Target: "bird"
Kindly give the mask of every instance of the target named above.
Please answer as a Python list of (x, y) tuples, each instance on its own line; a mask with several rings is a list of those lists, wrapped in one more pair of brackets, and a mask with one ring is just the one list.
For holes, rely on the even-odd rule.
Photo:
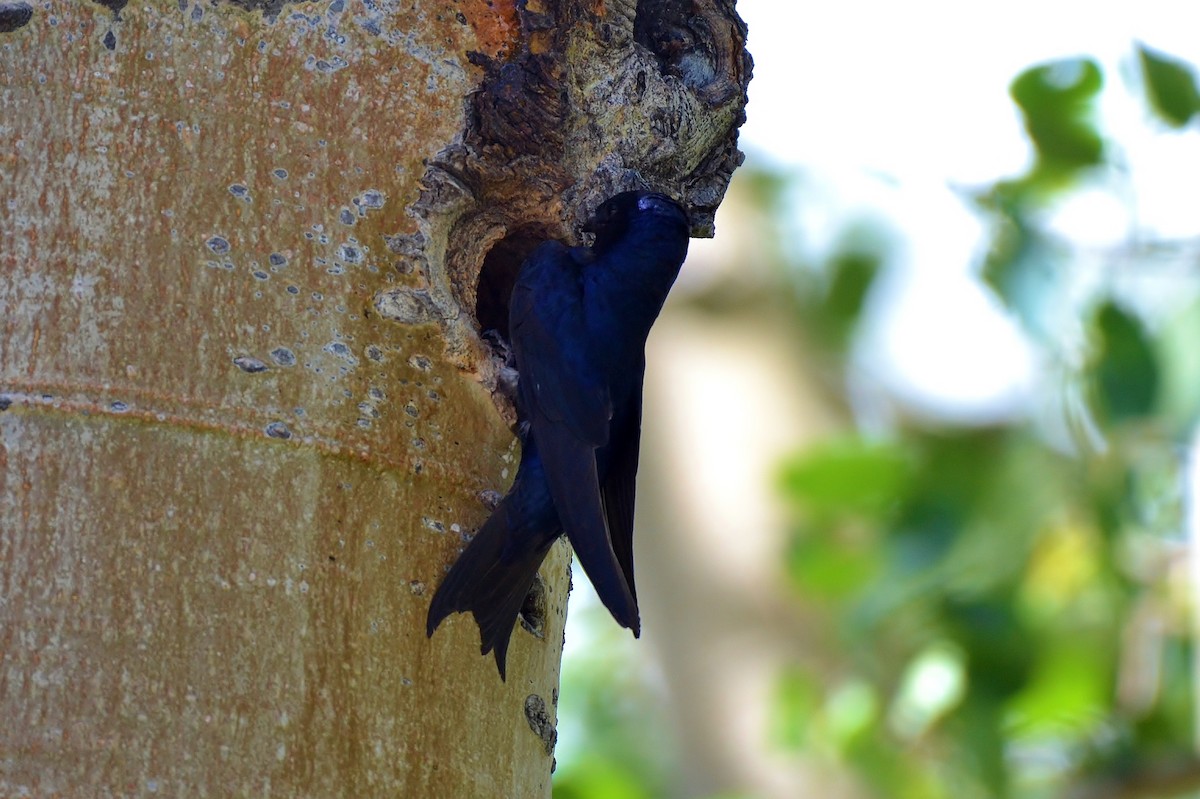
[(517, 372), (516, 403), (521, 456), (513, 485), (449, 570), (432, 599), (426, 619), (429, 638), (445, 618), (455, 612), (472, 612), (480, 631), (482, 656), (492, 652), (502, 681), (506, 680), (506, 653), (521, 607), (552, 544), (565, 533), (586, 575), (616, 622), (640, 638), (640, 620), (634, 583), (633, 517), (641, 428), (646, 339), (686, 258), (690, 226), (685, 208), (663, 193), (625, 190), (602, 202), (583, 230), (595, 235), (591, 246), (570, 247), (553, 239), (542, 243), (521, 263), (509, 301), (509, 338)]

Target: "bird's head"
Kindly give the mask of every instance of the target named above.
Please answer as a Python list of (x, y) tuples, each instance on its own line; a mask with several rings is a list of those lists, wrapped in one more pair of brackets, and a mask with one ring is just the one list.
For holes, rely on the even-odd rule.
[(658, 216), (664, 220), (671, 220), (686, 228), (688, 224), (687, 214), (679, 204), (664, 194), (646, 191), (626, 191), (613, 196), (600, 205), (583, 230), (595, 235), (594, 249), (603, 251), (621, 238), (635, 219)]

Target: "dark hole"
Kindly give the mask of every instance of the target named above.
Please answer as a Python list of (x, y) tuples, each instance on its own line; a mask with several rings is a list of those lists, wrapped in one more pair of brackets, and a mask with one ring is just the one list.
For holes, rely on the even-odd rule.
[(693, 0), (638, 0), (634, 24), (634, 37), (635, 41), (655, 54), (664, 68), (678, 54), (678, 50), (683, 46), (687, 20), (695, 13)]
[(523, 627), (532, 634), (540, 638), (542, 637), (546, 618), (546, 592), (544, 584), (540, 576), (535, 576), (535, 580), (525, 598), (520, 613), (520, 620)]
[(476, 318), (481, 332), (495, 330), (507, 341), (509, 337), (508, 320), (510, 295), (521, 265), (533, 249), (547, 238), (545, 232), (534, 228), (522, 228), (498, 241), (485, 256), (477, 287)]

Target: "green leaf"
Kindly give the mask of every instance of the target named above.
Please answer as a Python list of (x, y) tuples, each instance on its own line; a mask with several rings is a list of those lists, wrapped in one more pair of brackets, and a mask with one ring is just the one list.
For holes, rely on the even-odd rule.
[(1011, 85), (1011, 95), (1024, 115), (1026, 129), (1038, 154), (1038, 170), (1048, 173), (1068, 173), (1101, 163), (1103, 155), (1103, 142), (1091, 119), (1093, 102), (1103, 85), (1103, 77), (1099, 66), (1091, 59), (1077, 58), (1057, 61), (1030, 68), (1019, 75)]
[(822, 687), (815, 678), (800, 668), (787, 668), (779, 677), (771, 706), (771, 739), (774, 744), (788, 750), (799, 751), (807, 745), (810, 731), (820, 706), (822, 695)]
[(842, 599), (857, 593), (872, 581), (879, 571), (879, 554), (872, 541), (841, 541), (832, 531), (816, 530), (798, 534), (793, 537), (786, 554), (787, 570), (795, 585), (809, 595), (834, 599)]
[(553, 799), (648, 799), (653, 794), (638, 778), (635, 774), (621, 763), (594, 755), (588, 755), (562, 773), (556, 775), (553, 784)]
[(828, 266), (831, 280), (826, 298), (820, 307), (826, 335), (838, 348), (845, 347), (855, 328), (871, 286), (880, 271), (882, 259), (881, 254), (864, 250), (844, 250), (834, 255)]
[(784, 466), (781, 484), (786, 495), (815, 512), (879, 515), (891, 508), (902, 495), (910, 476), (911, 467), (906, 452), (896, 446), (868, 443), (857, 438), (824, 444)]
[(1109, 301), (1101, 307), (1094, 321), (1098, 342), (1097, 351), (1091, 374), (1099, 412), (1109, 421), (1115, 423), (1148, 415), (1154, 410), (1160, 381), (1160, 370), (1149, 336), (1140, 321)]
[(973, 691), (954, 715), (946, 730), (953, 735), (954, 752), (951, 756), (958, 776), (977, 783), (979, 788), (985, 788), (986, 792), (969, 793), (969, 789), (963, 789), (954, 795), (972, 795), (1002, 798), (1012, 796), (1009, 787), (1012, 774), (1007, 766), (1005, 741), (1001, 729), (1002, 706), (995, 696), (986, 692)]
[(1111, 694), (1113, 653), (1103, 648), (1094, 636), (1083, 636), (1067, 627), (1063, 634), (1036, 647), (1037, 663), (1029, 683), (1013, 699), (1009, 707), (1008, 717), (1015, 737), (1034, 738), (1052, 736), (1064, 740), (1083, 742), (1098, 732), (1108, 711)]
[(824, 709), (825, 729), (831, 742), (840, 749), (845, 749), (864, 737), (871, 734), (881, 715), (880, 701), (875, 689), (867, 680), (852, 678), (827, 693)]
[(1001, 595), (983, 599), (960, 600), (947, 597), (943, 602), (943, 619), (952, 641), (966, 653), (970, 690), (973, 695), (1004, 698), (1023, 688), (1029, 676), (1035, 654), (1034, 641), (1013, 608), (1010, 595)]
[(1200, 110), (1200, 90), (1198, 90), (1194, 71), (1188, 63), (1138, 44), (1138, 53), (1148, 99), (1153, 109), (1169, 124), (1175, 127), (1184, 127)]

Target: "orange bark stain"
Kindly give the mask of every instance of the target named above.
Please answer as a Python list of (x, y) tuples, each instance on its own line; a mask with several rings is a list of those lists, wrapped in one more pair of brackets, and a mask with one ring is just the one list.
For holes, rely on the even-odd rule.
[(505, 57), (514, 50), (520, 38), (520, 29), (515, 0), (468, 0), (462, 4), (463, 13), (476, 35), (480, 51), (492, 58)]

